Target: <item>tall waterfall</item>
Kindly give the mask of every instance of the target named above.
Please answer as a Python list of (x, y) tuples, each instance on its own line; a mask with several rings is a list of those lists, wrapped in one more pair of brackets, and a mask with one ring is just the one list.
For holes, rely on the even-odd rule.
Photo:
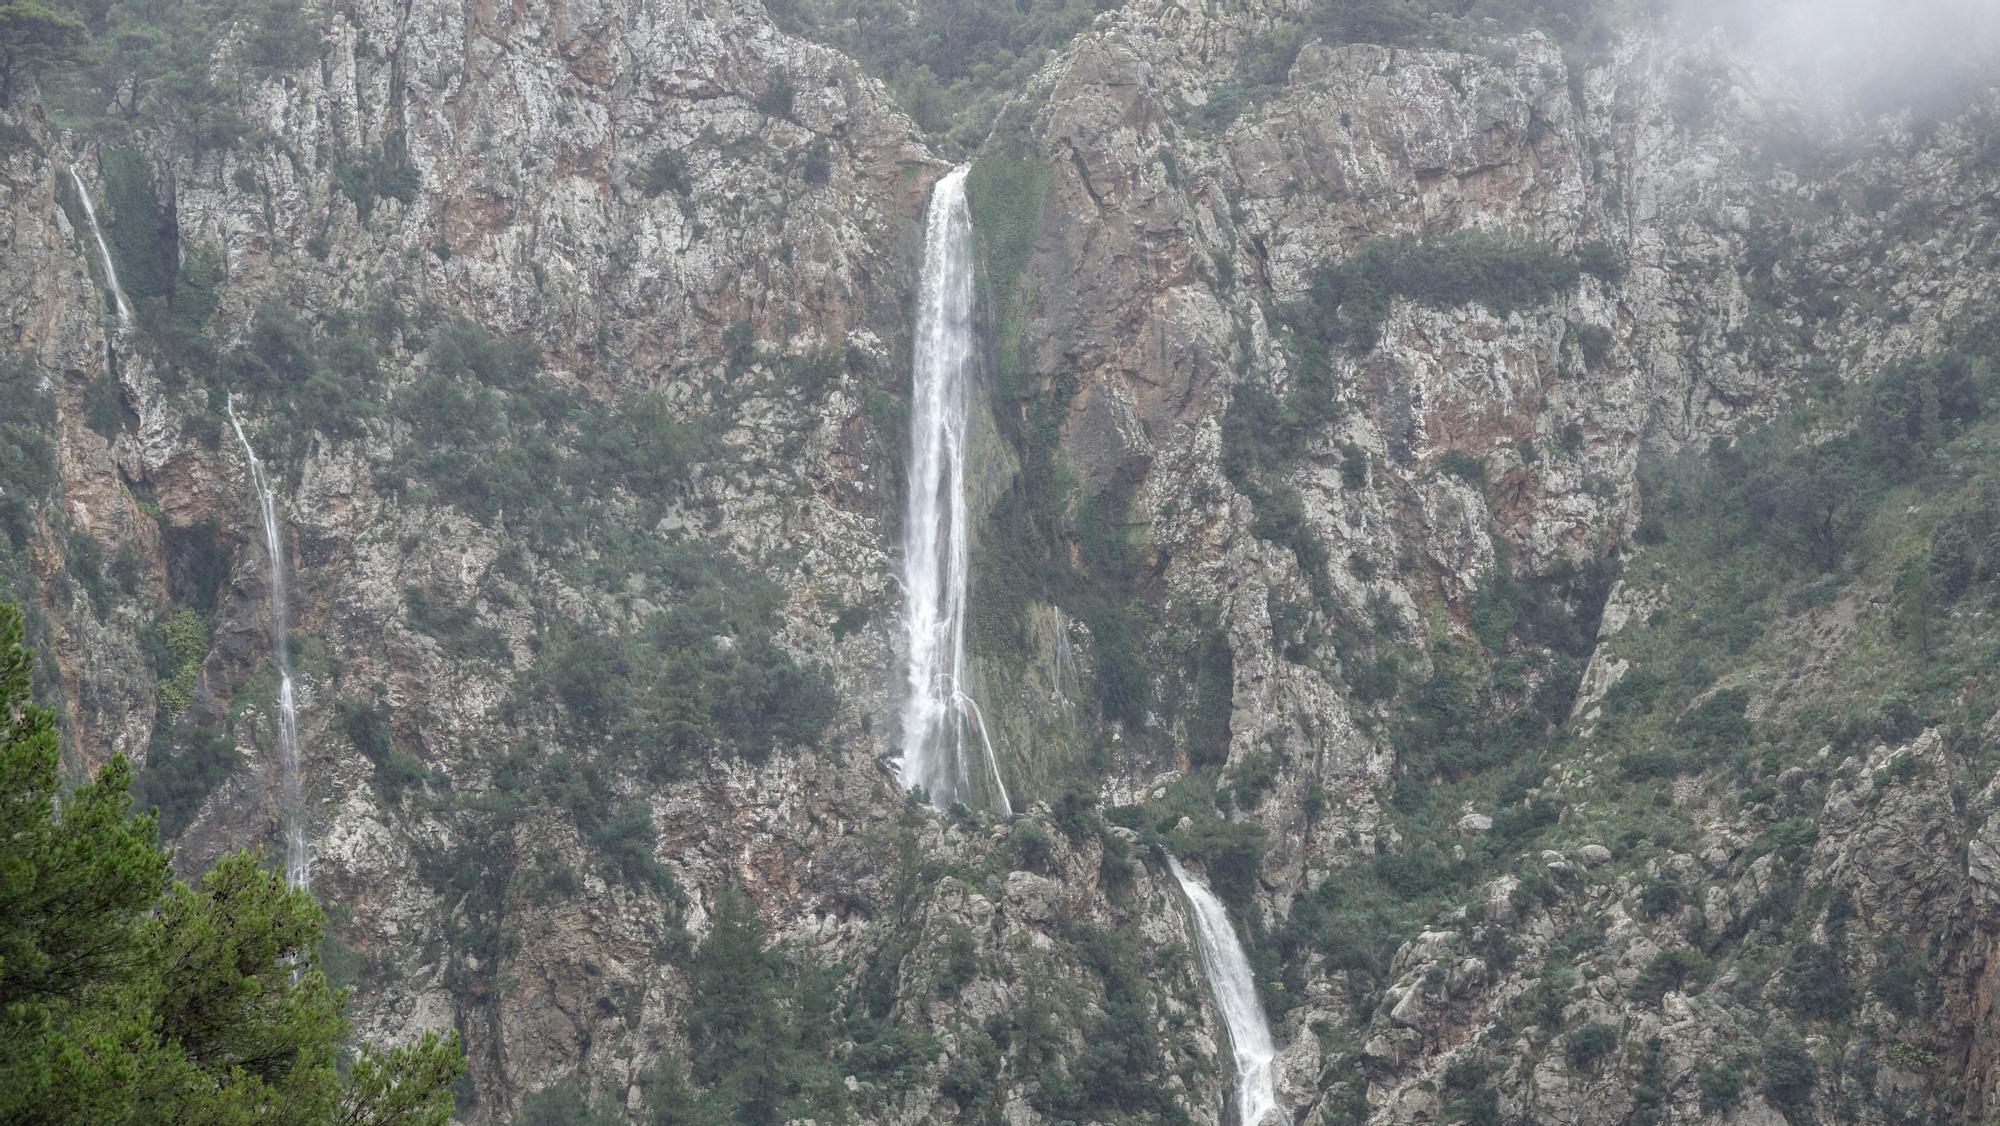
[(1007, 815), (1013, 812), (980, 711), (963, 682), (969, 560), (964, 461), (968, 437), (967, 392), (974, 352), (972, 226), (965, 191), (968, 166), (960, 166), (937, 182), (927, 209), (925, 250), (914, 352), (908, 492), (904, 538), (904, 579), (909, 666), (899, 777), (906, 788), (922, 787), (935, 805), (974, 804), (977, 797), (968, 750), (968, 735), (976, 735), (991, 807)]
[(1276, 1052), (1246, 956), (1223, 906), (1203, 882), (1187, 873), (1170, 854), (1166, 862), (1192, 908), (1200, 957), (1213, 996), (1226, 1024), (1237, 1070), (1237, 1126), (1257, 1126), (1277, 1108), (1272, 1064)]
[(226, 412), (247, 459), (251, 480), (257, 496), (269, 563), (270, 585), (270, 613), (274, 653), (280, 677), (278, 696), (279, 724), (278, 733), (282, 803), (281, 816), (284, 841), (287, 882), (302, 889), (310, 886), (311, 862), (300, 799), (299, 727), (289, 655), (288, 605), (281, 532), (274, 491), (233, 409), (233, 397), (226, 401)]
[(99, 254), (101, 266), (117, 312), (120, 328), (129, 327), (132, 317), (132, 310), (118, 279), (114, 262), (100, 227), (89, 192), (75, 168), (71, 166), (67, 169), (95, 241)]

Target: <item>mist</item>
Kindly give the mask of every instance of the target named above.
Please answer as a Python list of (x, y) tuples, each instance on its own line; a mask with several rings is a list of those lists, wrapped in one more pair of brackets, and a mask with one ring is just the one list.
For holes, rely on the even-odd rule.
[(1734, 0), (1685, 0), (1672, 7), (1670, 17), (1687, 34), (1719, 34), (1767, 66), (1796, 82), (1811, 101), (1823, 110), (1871, 113), (1911, 110), (1921, 114), (1951, 110), (2000, 79), (2000, 4), (1992, 0), (1779, 0), (1763, 3)]

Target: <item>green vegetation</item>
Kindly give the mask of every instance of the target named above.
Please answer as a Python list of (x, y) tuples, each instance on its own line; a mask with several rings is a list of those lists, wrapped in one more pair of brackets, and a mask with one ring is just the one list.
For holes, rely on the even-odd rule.
[(1337, 346), (1364, 353), (1374, 347), (1393, 300), (1400, 298), (1440, 310), (1477, 303), (1499, 317), (1544, 304), (1574, 287), (1583, 269), (1576, 258), (1562, 254), (1552, 246), (1507, 233), (1468, 229), (1437, 236), (1397, 236), (1367, 243), (1338, 263), (1313, 272), (1306, 295), (1281, 310), (1280, 322), (1293, 333), (1293, 344), (1309, 367), (1321, 364)]
[(69, 13), (28, 0), (18, 0), (0, 6), (0, 109), (10, 108), (18, 84), (37, 79), (50, 68), (73, 63), (83, 58), (88, 32), (82, 22)]
[(10, 407), (0, 414), (0, 596), (26, 599), (32, 577), (24, 552), (33, 532), (35, 514), (41, 503), (54, 493), (58, 482), (52, 436), (56, 429), (55, 405), (35, 366), (13, 348), (0, 349), (0, 396)]
[(378, 697), (375, 701), (367, 702), (355, 699), (342, 700), (337, 706), (335, 726), (374, 767), (374, 780), (379, 792), (392, 801), (410, 791), (420, 789), (428, 782), (430, 775), (422, 761), (394, 746), (387, 704)]
[(1532, 30), (1546, 33), (1562, 47), (1573, 71), (1608, 46), (1616, 29), (1630, 24), (1642, 14), (1641, 6), (1621, 0), (1319, 0), (1303, 13), (1280, 21), (1246, 45), (1235, 74), (1209, 91), (1204, 104), (1188, 111), (1195, 125), (1208, 131), (1226, 128), (1245, 110), (1281, 93), (1300, 49), (1315, 39), (1331, 45), (1362, 43), (1402, 47), (1434, 47), (1494, 55), (1504, 66), (1511, 61), (1511, 51), (1497, 43), (1500, 38)]
[(834, 715), (836, 700), (824, 670), (800, 664), (770, 640), (784, 596), (781, 587), (684, 542), (663, 546), (654, 562), (662, 589), (675, 594), (675, 602), (633, 634), (615, 635), (586, 630), (558, 631), (545, 648), (534, 672), (543, 699), (559, 705), (566, 722), (578, 733), (598, 737), (611, 734), (614, 747), (643, 756), (638, 764), (648, 777), (658, 780), (679, 777), (715, 749), (761, 762), (778, 746), (814, 744)]
[[(1324, 442), (1341, 417), (1336, 365), (1340, 350), (1363, 353), (1374, 347), (1393, 301), (1400, 298), (1439, 308), (1478, 303), (1501, 315), (1550, 301), (1574, 286), (1585, 267), (1549, 246), (1508, 234), (1468, 230), (1427, 238), (1403, 236), (1368, 243), (1338, 263), (1314, 271), (1306, 295), (1278, 309), (1274, 317), (1295, 360), (1291, 386), (1281, 395), (1250, 381), (1237, 386), (1222, 423), (1223, 471), (1233, 485), (1252, 500), (1256, 515), (1252, 534), (1291, 549), (1325, 616), (1333, 616), (1328, 552), (1309, 527), (1304, 500), (1285, 480), (1311, 445)], [(1435, 469), (1483, 487), (1485, 463), (1473, 455), (1453, 449), (1440, 458)], [(1365, 488), (1369, 474), (1365, 456), (1352, 446), (1342, 449), (1343, 486)], [(1605, 270), (1608, 251), (1594, 250), (1579, 257)]]
[(165, 720), (171, 722), (179, 719), (191, 702), (203, 661), (209, 649), (209, 623), (191, 607), (181, 606), (148, 630), (144, 638), (152, 657), (159, 684), (159, 701)]
[(443, 1126), (453, 1112), (450, 1085), (465, 1068), (454, 1040), (426, 1037), (384, 1053), (366, 1044), (345, 1075), (337, 1060), (348, 1033), (343, 994), (328, 988), (315, 953), (324, 922), (317, 904), (250, 853), (227, 855), (193, 886), (173, 878), (152, 817), (129, 817), (131, 768), (118, 756), (92, 780), (62, 794), (53, 716), (30, 700), (31, 661), (17, 610), (0, 606), (0, 838), (8, 842), (8, 860), (0, 875), (0, 1119), (65, 1123), (168, 1120), (214, 1122), (374, 1123)]
[[(63, 58), (75, 64), (43, 75), (44, 95), (66, 122), (104, 131), (140, 124), (164, 127), (178, 134), (199, 153), (230, 147), (255, 131), (235, 107), (233, 93), (239, 82), (301, 67), (318, 58), (324, 12), (287, 0), (47, 0), (46, 6), (73, 21), (75, 39)], [(7, 8), (37, 8), (43, 5), (16, 3)], [(219, 44), (233, 48), (218, 54)]]
[(838, 1113), (847, 1094), (829, 1058), (836, 1029), (827, 974), (768, 947), (765, 932), (746, 899), (730, 888), (717, 898), (711, 934), (696, 953), (691, 969), (692, 996), (687, 1021), (690, 1076), (707, 1090), (692, 1103), (690, 1122), (734, 1122), (752, 1126), (776, 1126), (787, 1121)]
[(984, 289), (991, 303), (992, 351), (1003, 394), (1019, 394), (1019, 346), (1030, 296), (1021, 290), (1020, 281), (1042, 224), (1048, 175), (1047, 165), (1030, 155), (990, 153), (975, 162), (967, 176), (966, 193), (979, 246), (978, 265)]
[(143, 771), (133, 780), (132, 793), (138, 808), (155, 812), (161, 837), (169, 841), (178, 836), (193, 820), (214, 790), (231, 776), (243, 760), (232, 740), (222, 733), (208, 728), (190, 728), (173, 732), (168, 740), (156, 740)]
[(274, 465), (299, 465), (316, 435), (337, 439), (355, 439), (366, 433), (368, 423), (382, 412), (377, 402), (382, 380), (377, 352), (354, 318), (343, 313), (314, 328), (283, 303), (266, 301), (257, 308), (243, 342), (222, 358), (217, 374), (209, 378), (210, 401), (219, 404), (232, 391), (274, 400), (283, 408), (270, 412), (271, 421), (256, 437), (262, 458)]
[(425, 345), (425, 372), (395, 393), (391, 411), (408, 429), (396, 457), (401, 486), (410, 494), (454, 505), (487, 524), (500, 523), (554, 547), (579, 538), (603, 521), (605, 505), (622, 489), (645, 512), (658, 513), (684, 485), (688, 467), (714, 449), (718, 415), (698, 423), (682, 423), (658, 396), (641, 395), (609, 409), (540, 376), (540, 352), (530, 341), (495, 336), (469, 321), (451, 320), (432, 331)]
[(655, 152), (637, 175), (637, 187), (650, 198), (671, 194), (686, 200), (692, 192), (685, 155), (677, 150), (663, 148)]
[(909, 9), (879, 0), (784, 0), (767, 6), (775, 22), (786, 31), (832, 46), (855, 58), (890, 87), (917, 125), (953, 151), (971, 151), (988, 135), (1009, 97), (1020, 90), (1053, 50), (1065, 44), (1099, 12), (1113, 6), (1105, 0), (1023, 0), (1019, 3), (990, 0), (956, 0)]
[(393, 134), (381, 150), (357, 154), (342, 150), (335, 157), (334, 177), (336, 185), (354, 203), (358, 216), (363, 223), (368, 222), (379, 199), (392, 199), (405, 203), (413, 202), (422, 185), (420, 175), (409, 159), (400, 134)]
[[(1434, 630), (1422, 662), (1399, 661), (1391, 735), (1406, 773), (1390, 813), (1403, 844), (1315, 887), (1255, 952), (1286, 991), (1266, 990), (1275, 1009), (1306, 976), (1299, 964), (1340, 976), (1364, 1014), (1378, 997), (1397, 945), (1456, 905), (1467, 908), (1465, 945), (1493, 963), (1512, 957), (1486, 926), (1473, 889), (1511, 868), (1518, 911), (1564, 900), (1567, 878), (1534, 862), (1538, 849), (1601, 842), (1635, 874), (1636, 916), (1680, 932), (1641, 967), (1632, 995), (1655, 1004), (1670, 992), (1730, 991), (1718, 1004), (1775, 999), (1785, 1016), (1752, 1025), (1753, 1036), (1702, 1069), (1698, 1084), (1706, 1114), (1723, 1114), (1754, 1089), (1789, 1114), (1806, 1107), (1825, 1064), (1801, 1046), (1807, 1034), (1851, 1035), (1863, 1000), (1874, 998), (1906, 1020), (1926, 1013), (1920, 935), (1877, 937), (1880, 970), (1859, 976), (1845, 891), (1802, 881), (1818, 840), (1818, 788), (1773, 784), (1789, 766), (1822, 772), (1937, 725), (1947, 733), (1975, 729), (2000, 701), (1986, 614), (2000, 583), (1985, 546), (2000, 528), (2000, 484), (1992, 479), (1990, 451), (2000, 435), (2000, 331), (1982, 324), (1956, 332), (1946, 352), (1830, 386), (1762, 429), (1645, 469), (1644, 549), (1627, 566), (1625, 583), (1656, 600), (1609, 644), (1632, 667), (1589, 718), (1568, 724), (1569, 700), (1609, 577), (1605, 569), (1516, 578), (1502, 559), (1468, 606), (1466, 635)], [(1775, 862), (1775, 890), (1725, 928), (1703, 926), (1703, 891), (1652, 858), (1692, 850), (1698, 838), (1659, 781), (1671, 777), (1736, 810), (1757, 833), (1748, 853)], [(1565, 1021), (1577, 982), (1563, 962), (1604, 939), (1578, 927), (1551, 952), (1540, 981), (1506, 1019), (1540, 1026), (1570, 1066), (1590, 1072), (1622, 1058), (1640, 1104), (1657, 1108), (1664, 1080), (1654, 1049)], [(1801, 676), (1798, 636), (1822, 616), (1877, 598), (1888, 612), (1861, 616), (1830, 662), (1812, 668), (1809, 691), (1764, 696), (1760, 688)], [(1455, 838), (1455, 814), (1467, 806), (1494, 811), (1494, 829), (1479, 838)], [(1907, 756), (1877, 773), (1877, 787), (1909, 784), (1928, 768)]]
[(1078, 925), (1064, 936), (1079, 948), (1085, 962), (1102, 986), (1102, 1014), (1083, 1035), (1084, 1050), (1063, 1071), (1044, 1071), (1030, 1103), (1054, 1120), (1163, 1123), (1187, 1123), (1188, 1118), (1158, 1077), (1159, 1054), (1149, 1002), (1150, 986), (1140, 964), (1131, 933)]

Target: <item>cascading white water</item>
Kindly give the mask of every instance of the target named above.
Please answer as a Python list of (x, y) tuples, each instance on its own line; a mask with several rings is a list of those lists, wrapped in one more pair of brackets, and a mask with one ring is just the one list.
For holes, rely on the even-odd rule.
[(1226, 1024), (1237, 1071), (1237, 1126), (1257, 1126), (1276, 1110), (1275, 1085), (1272, 1064), (1276, 1052), (1246, 956), (1225, 909), (1205, 884), (1185, 871), (1175, 858), (1167, 856), (1168, 865), (1192, 909), (1200, 957), (1213, 996)]
[(278, 736), (286, 874), (289, 884), (302, 888), (310, 887), (311, 863), (300, 800), (299, 730), (289, 652), (287, 591), (284, 574), (282, 541), (274, 491), (234, 411), (232, 397), (226, 401), (226, 413), (245, 454), (259, 507), (269, 563), (270, 585), (270, 613), (274, 652), (280, 678), (277, 702), (279, 713)]
[(964, 684), (966, 607), (969, 573), (965, 465), (968, 432), (967, 393), (974, 352), (972, 226), (964, 185), (969, 167), (961, 166), (937, 181), (926, 213), (926, 241), (914, 351), (908, 493), (904, 538), (904, 581), (909, 667), (899, 774), (904, 788), (922, 787), (934, 805), (973, 804), (977, 797), (968, 756), (968, 726), (976, 733), (991, 789), (987, 804), (1005, 815), (1013, 812), (985, 725)]
[(132, 317), (132, 310), (118, 279), (114, 262), (100, 227), (90, 195), (76, 169), (72, 166), (67, 170), (75, 189), (85, 216), (89, 223), (99, 254), (101, 267), (117, 313), (120, 328), (129, 327)]

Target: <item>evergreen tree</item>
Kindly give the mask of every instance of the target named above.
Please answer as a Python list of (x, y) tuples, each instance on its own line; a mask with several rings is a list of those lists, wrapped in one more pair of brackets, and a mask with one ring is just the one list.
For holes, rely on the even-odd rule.
[(49, 67), (74, 61), (81, 57), (87, 37), (85, 25), (73, 16), (29, 0), (0, 4), (0, 109), (9, 106), (17, 83)]
[(842, 1094), (838, 1078), (825, 1058), (825, 1045), (813, 1039), (833, 1019), (825, 1000), (810, 989), (801, 990), (786, 974), (787, 966), (779, 952), (765, 948), (765, 930), (742, 893), (727, 888), (718, 898), (712, 930), (695, 957), (692, 969), (694, 995), (688, 1020), (694, 1078), (709, 1087), (700, 1104), (703, 1120), (769, 1126), (839, 1107)]
[(32, 662), (17, 609), (0, 602), (0, 1123), (197, 1122), (219, 1124), (276, 1122), (346, 1126), (444, 1126), (452, 1111), (451, 1085), (466, 1066), (454, 1040), (430, 1035), (385, 1053), (364, 1045), (345, 1082), (335, 1063), (348, 1031), (344, 992), (329, 989), (314, 953), (325, 922), (315, 901), (247, 851), (224, 857), (193, 887), (173, 878), (152, 815), (131, 817), (131, 769), (119, 755), (91, 781), (62, 795), (54, 716), (30, 700)]

